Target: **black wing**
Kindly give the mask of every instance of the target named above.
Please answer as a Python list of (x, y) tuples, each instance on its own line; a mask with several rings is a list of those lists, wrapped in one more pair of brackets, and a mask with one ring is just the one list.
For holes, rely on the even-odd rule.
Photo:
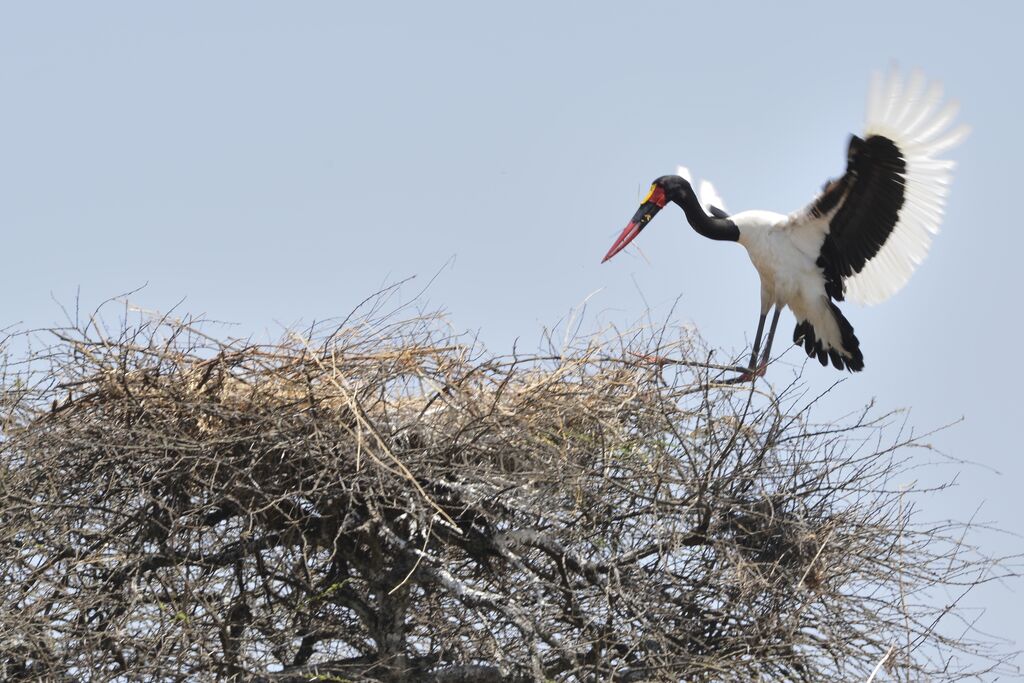
[(937, 84), (928, 85), (918, 72), (905, 84), (897, 72), (886, 78), (877, 78), (869, 96), (867, 111), (867, 132), (863, 138), (851, 136), (845, 175), (829, 183), (806, 209), (792, 216), (789, 225), (802, 249), (818, 254), (818, 264), (825, 273), (827, 293), (837, 301), (847, 297), (863, 304), (879, 303), (901, 289), (928, 252), (932, 236), (938, 231), (954, 163), (940, 158), (941, 153), (962, 141), (970, 128), (962, 125), (949, 129), (957, 114), (956, 102), (942, 103), (942, 88)]
[(844, 176), (828, 185), (812, 207), (812, 216), (828, 217), (829, 229), (822, 244), (818, 265), (825, 270), (828, 294), (839, 301), (843, 299), (842, 280), (860, 272), (869, 260), (876, 256), (892, 234), (900, 218), (900, 212), (905, 202), (905, 186), (906, 163), (903, 153), (894, 141), (880, 135), (872, 135), (865, 140), (852, 135), (849, 144), (847, 169)]

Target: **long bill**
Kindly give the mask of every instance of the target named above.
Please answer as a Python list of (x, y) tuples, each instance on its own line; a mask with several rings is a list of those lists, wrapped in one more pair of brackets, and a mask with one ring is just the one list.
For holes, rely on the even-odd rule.
[(616, 240), (602, 260), (602, 263), (606, 262), (626, 247), (643, 229), (657, 213), (663, 207), (654, 201), (645, 201)]

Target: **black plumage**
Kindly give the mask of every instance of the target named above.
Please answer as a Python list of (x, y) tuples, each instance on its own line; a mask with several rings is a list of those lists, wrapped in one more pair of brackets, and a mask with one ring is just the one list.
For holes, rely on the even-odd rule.
[(899, 219), (899, 213), (905, 201), (905, 182), (906, 164), (903, 154), (895, 142), (883, 136), (871, 135), (865, 140), (853, 134), (849, 141), (847, 170), (843, 177), (828, 184), (811, 209), (814, 216), (826, 216), (833, 212), (817, 263), (825, 271), (826, 293), (833, 299), (841, 302), (844, 298), (843, 279), (860, 272), (868, 261), (878, 253), (893, 231)]
[(852, 326), (834, 303), (829, 302), (832, 314), (839, 328), (842, 342), (842, 353), (835, 349), (825, 348), (810, 322), (805, 320), (798, 323), (795, 328), (793, 338), (795, 344), (802, 344), (809, 357), (817, 359), (822, 366), (828, 366), (829, 360), (836, 369), (845, 369), (857, 372), (864, 368), (864, 358)]
[[(746, 249), (762, 280), (761, 311), (748, 366), (741, 369), (744, 381), (762, 374), (771, 356), (771, 348), (781, 310), (787, 306), (798, 316), (793, 338), (814, 359), (837, 368), (859, 372), (865, 364), (854, 329), (835, 304), (848, 298), (860, 304), (882, 302), (903, 287), (928, 250), (932, 236), (938, 231), (954, 162), (938, 156), (964, 139), (969, 129), (964, 124), (950, 130), (958, 109), (952, 101), (942, 106), (942, 86), (928, 85), (921, 73), (914, 73), (906, 84), (895, 70), (890, 76), (876, 79), (869, 95), (865, 137), (849, 136), (846, 169), (842, 176), (828, 182), (808, 207), (788, 215), (767, 211), (744, 211), (730, 215), (714, 205), (720, 201), (708, 182), (704, 209), (682, 176), (663, 176), (655, 181), (645, 201), (605, 256), (604, 262), (623, 249), (669, 201), (681, 206), (691, 227), (704, 237), (738, 242)], [(761, 343), (767, 318), (774, 308), (763, 353)]]
[(906, 161), (897, 144), (882, 135), (871, 135), (865, 140), (853, 134), (849, 141), (847, 169), (842, 178), (828, 182), (810, 209), (814, 217), (829, 216), (829, 230), (824, 239), (816, 264), (824, 271), (825, 291), (834, 316), (840, 328), (845, 355), (824, 349), (808, 322), (799, 323), (794, 331), (794, 342), (803, 342), (808, 355), (826, 366), (829, 360), (838, 369), (846, 368), (856, 371), (863, 368), (863, 360), (853, 328), (832, 301), (844, 301), (844, 279), (861, 271), (869, 260), (878, 254), (898, 223), (900, 211), (905, 201), (905, 185)]

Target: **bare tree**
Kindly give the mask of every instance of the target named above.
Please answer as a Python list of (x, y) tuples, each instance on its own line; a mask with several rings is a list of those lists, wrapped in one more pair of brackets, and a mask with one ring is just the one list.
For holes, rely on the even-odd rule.
[(964, 543), (966, 524), (921, 522), (913, 507), (918, 491), (899, 488), (916, 452), (897, 419), (866, 411), (842, 424), (816, 424), (799, 383), (775, 390), (721, 383), (721, 368), (695, 359), (700, 349), (683, 340), (671, 353), (691, 361), (665, 366), (640, 358), (657, 347), (654, 332), (580, 341), (572, 350), (531, 356), (495, 356), (446, 332), (432, 316), (401, 320), (373, 307), (363, 316), (263, 345), (209, 336), (209, 325), (160, 317), (106, 327), (97, 319), (33, 335), (44, 342), (3, 369), (0, 456), (0, 668), (4, 680), (503, 681), (856, 681), (885, 674), (898, 680), (955, 680), (1008, 666), (1008, 656), (969, 629), (942, 628), (961, 611), (937, 599), (938, 590), (961, 593), (1006, 571)]

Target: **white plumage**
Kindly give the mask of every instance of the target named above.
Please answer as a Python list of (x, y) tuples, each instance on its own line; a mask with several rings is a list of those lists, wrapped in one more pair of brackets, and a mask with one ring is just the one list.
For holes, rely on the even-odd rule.
[(907, 88), (902, 88), (899, 73), (893, 70), (886, 85), (880, 75), (876, 75), (868, 99), (865, 137), (880, 135), (894, 141), (902, 152), (906, 163), (905, 181), (905, 201), (897, 223), (887, 241), (862, 270), (845, 281), (847, 299), (867, 306), (880, 303), (902, 289), (915, 269), (926, 257), (934, 234), (938, 233), (955, 162), (936, 158), (942, 153), (962, 141), (969, 133), (969, 126), (962, 124), (945, 134), (959, 108), (955, 101), (948, 102), (942, 110), (935, 112), (942, 96), (942, 86), (935, 82), (924, 94), (925, 80), (921, 71), (914, 71)]
[[(699, 197), (700, 203), (704, 211), (709, 214), (714, 214), (714, 208), (724, 213), (727, 212), (724, 202), (710, 181), (703, 179), (699, 185)], [(692, 185), (693, 181), (690, 170), (686, 166), (678, 165), (675, 173)]]
[(703, 206), (708, 213), (712, 213), (712, 208), (716, 208), (726, 213), (728, 211), (722, 199), (710, 181), (705, 179), (701, 181), (699, 188), (699, 195)]
[[(790, 307), (798, 321), (793, 340), (804, 345), (808, 354), (825, 364), (856, 371), (863, 368), (863, 358), (853, 329), (834, 302), (846, 299), (868, 305), (882, 302), (901, 289), (926, 256), (934, 234), (939, 230), (954, 163), (939, 156), (963, 140), (970, 130), (966, 125), (952, 126), (959, 108), (954, 101), (942, 105), (942, 86), (928, 83), (920, 72), (914, 72), (906, 83), (895, 69), (886, 77), (876, 75), (869, 92), (864, 137), (851, 136), (845, 175), (828, 183), (807, 207), (788, 215), (765, 211), (745, 211), (728, 217), (720, 196), (708, 181), (701, 181), (698, 201), (687, 169), (679, 167), (678, 175), (657, 178), (640, 209), (605, 257), (605, 261), (626, 246), (669, 200), (680, 205), (696, 232), (713, 239), (737, 241), (745, 247), (761, 279), (761, 313), (748, 375), (761, 373), (767, 361), (781, 308)], [(760, 365), (756, 361), (766, 315), (774, 305), (775, 312)]]

